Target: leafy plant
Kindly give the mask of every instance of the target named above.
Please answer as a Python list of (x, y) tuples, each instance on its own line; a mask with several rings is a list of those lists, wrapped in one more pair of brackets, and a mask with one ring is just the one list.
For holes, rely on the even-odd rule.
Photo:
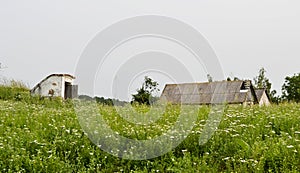
[(137, 89), (137, 94), (133, 94), (132, 97), (133, 97), (132, 100), (133, 104), (134, 102), (136, 103), (150, 105), (150, 103), (153, 103), (153, 101), (157, 100), (153, 94), (155, 93), (153, 92), (159, 91), (158, 86), (159, 84), (155, 81), (153, 80), (149, 77), (145, 76), (144, 81), (144, 82), (141, 87), (142, 88)]
[(295, 74), (291, 77), (287, 76), (285, 79), (285, 81), (282, 87), (283, 94), (283, 98), (289, 101), (291, 101), (300, 102), (300, 73), (296, 74)]

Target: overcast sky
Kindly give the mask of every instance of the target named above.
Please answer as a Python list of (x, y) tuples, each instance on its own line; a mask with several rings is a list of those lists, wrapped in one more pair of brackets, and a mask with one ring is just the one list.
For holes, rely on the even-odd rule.
[[(280, 90), (286, 76), (300, 72), (300, 0), (209, 0), (202, 1), (196, 0), (184, 1), (180, 0), (148, 1), (143, 0), (95, 1), (53, 0), (49, 1), (33, 0), (24, 1), (8, 0), (0, 0), (0, 61), (6, 68), (0, 71), (0, 75), (23, 81), (32, 87), (46, 76), (52, 73), (67, 73), (74, 74), (78, 60), (89, 41), (95, 37), (97, 33), (114, 23), (127, 18), (143, 15), (159, 15), (174, 18), (190, 25), (200, 32), (207, 40), (217, 55), (225, 76), (236, 76), (243, 79), (253, 79), (257, 74), (259, 69), (264, 66), (267, 71), (267, 76), (273, 84), (273, 89)], [(157, 79), (162, 87), (170, 82), (168, 77), (153, 74)], [(112, 96), (104, 91), (98, 91), (97, 95)], [(138, 84), (134, 84), (131, 89), (137, 88)], [(143, 80), (141, 76), (136, 81)]]

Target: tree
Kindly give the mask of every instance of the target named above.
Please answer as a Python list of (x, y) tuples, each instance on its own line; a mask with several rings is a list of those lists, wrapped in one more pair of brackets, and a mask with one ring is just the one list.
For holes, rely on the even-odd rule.
[(282, 87), (283, 99), (290, 101), (294, 101), (298, 103), (300, 102), (300, 73), (296, 74), (293, 74), (295, 75), (291, 77), (287, 76), (285, 79), (285, 81)]
[(239, 81), (240, 79), (238, 77), (234, 77), (233, 81)]
[(208, 83), (209, 82), (213, 82), (213, 77), (209, 74), (207, 74)]
[(145, 75), (144, 82), (141, 87), (142, 88), (137, 89), (137, 94), (133, 94), (132, 97), (133, 97), (132, 102), (135, 102), (141, 104), (145, 104), (150, 105), (151, 99), (152, 101), (155, 97), (154, 96), (154, 92), (159, 91), (158, 86), (159, 84), (157, 82), (146, 76)]
[(254, 83), (256, 88), (264, 88), (269, 92), (270, 92), (271, 86), (272, 85), (269, 81), (269, 79), (265, 76), (266, 72), (267, 71), (263, 68), (262, 67), (259, 71), (259, 75), (258, 76), (254, 78)]
[(237, 77), (234, 77), (233, 80), (229, 77), (228, 76), (226, 80), (229, 81), (239, 81), (241, 80)]
[(262, 88), (266, 89), (268, 95), (269, 95), (271, 102), (277, 102), (279, 101), (278, 97), (275, 96), (276, 92), (277, 94), (276, 90), (272, 90), (271, 92), (271, 87), (272, 85), (269, 80), (266, 76), (266, 70), (262, 67), (259, 71), (259, 72), (258, 76), (254, 78), (254, 87), (257, 88)]

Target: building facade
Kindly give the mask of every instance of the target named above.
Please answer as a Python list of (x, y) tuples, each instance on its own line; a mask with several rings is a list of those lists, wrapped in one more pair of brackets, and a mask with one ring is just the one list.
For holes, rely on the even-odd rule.
[(269, 106), (271, 103), (270, 98), (268, 94), (266, 89), (255, 89), (255, 92), (258, 100), (258, 104), (261, 106)]
[(70, 98), (76, 98), (78, 95), (78, 85), (74, 85), (74, 81), (75, 77), (71, 75), (67, 74), (51, 74), (44, 79), (40, 82), (30, 91), (31, 95), (39, 95), (45, 97), (60, 97), (65, 99)]

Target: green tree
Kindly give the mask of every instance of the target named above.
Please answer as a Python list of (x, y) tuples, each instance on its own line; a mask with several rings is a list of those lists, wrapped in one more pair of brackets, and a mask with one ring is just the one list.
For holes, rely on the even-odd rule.
[(276, 90), (272, 90), (271, 92), (271, 89), (272, 85), (269, 80), (266, 76), (266, 70), (262, 67), (259, 71), (258, 77), (257, 75), (254, 79), (254, 87), (257, 88), (262, 88), (266, 89), (267, 93), (270, 97), (270, 100), (273, 102), (277, 102), (275, 103), (279, 102), (279, 98), (277, 97), (276, 96), (276, 92), (277, 94)]
[(228, 76), (226, 80), (229, 81), (239, 81), (242, 80), (237, 77), (235, 77), (232, 79), (229, 77)]
[(207, 74), (207, 78), (208, 82), (213, 82), (213, 77), (209, 74)]
[(266, 77), (265, 73), (266, 75), (266, 70), (263, 68), (262, 67), (259, 71), (259, 72), (258, 76), (254, 78), (254, 83), (256, 88), (263, 88), (267, 89), (268, 93), (269, 91), (270, 93), (271, 87), (272, 84), (268, 81), (270, 80)]
[(285, 81), (282, 87), (283, 99), (290, 101), (294, 101), (298, 103), (300, 102), (300, 73), (296, 74), (293, 74), (295, 75), (291, 77), (287, 76), (285, 79)]
[(240, 79), (238, 77), (234, 77), (233, 81), (239, 81)]
[(150, 105), (151, 101), (156, 100), (156, 96), (155, 98), (154, 93), (157, 91), (159, 91), (158, 86), (159, 84), (155, 81), (150, 78), (151, 77), (145, 76), (144, 81), (144, 82), (141, 87), (142, 88), (137, 89), (137, 94), (133, 94), (132, 97), (132, 102), (135, 102), (141, 104), (145, 104)]

